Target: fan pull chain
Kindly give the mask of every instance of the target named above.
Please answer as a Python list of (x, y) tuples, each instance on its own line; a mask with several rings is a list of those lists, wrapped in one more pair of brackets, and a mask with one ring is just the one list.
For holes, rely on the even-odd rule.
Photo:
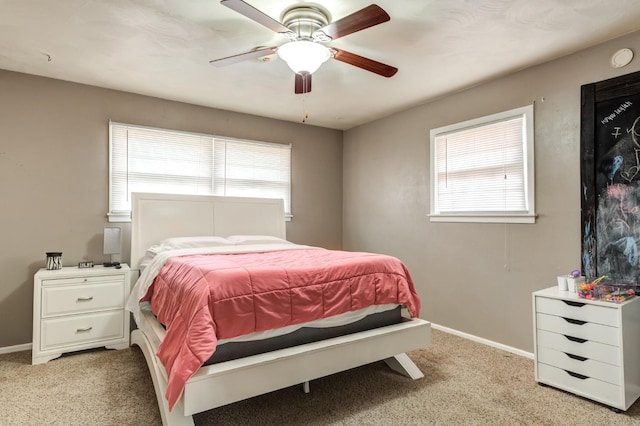
[(303, 95), (302, 104), (302, 113), (303, 111), (302, 118), (302, 123), (305, 123), (309, 116), (309, 114), (306, 109), (306, 97), (307, 96)]

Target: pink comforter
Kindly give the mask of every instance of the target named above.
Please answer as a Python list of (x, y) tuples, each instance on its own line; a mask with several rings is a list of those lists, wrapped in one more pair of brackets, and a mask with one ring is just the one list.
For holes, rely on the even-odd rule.
[(159, 348), (158, 355), (168, 374), (168, 384), (165, 396), (172, 408), (178, 400), (186, 382), (214, 352), (218, 340), (315, 320), (381, 304), (405, 304), (413, 317), (419, 316), (420, 302), (409, 274), (404, 265), (396, 258), (379, 254), (310, 249), (236, 254), (197, 255), (171, 258), (163, 267), (143, 300), (150, 300), (153, 312), (166, 327), (166, 336)]

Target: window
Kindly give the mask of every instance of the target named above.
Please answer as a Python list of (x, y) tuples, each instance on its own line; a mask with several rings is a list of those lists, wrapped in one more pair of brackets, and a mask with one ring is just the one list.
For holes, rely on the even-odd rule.
[(431, 172), (431, 221), (461, 222), (535, 223), (534, 190), (534, 170), (533, 105), (520, 108), (431, 130), (430, 135)]
[(290, 218), (291, 145), (287, 145), (222, 138), (210, 135), (168, 130), (110, 122), (110, 210), (108, 214), (110, 222), (130, 221), (131, 201), (131, 192), (141, 192), (279, 198), (285, 201), (285, 214)]

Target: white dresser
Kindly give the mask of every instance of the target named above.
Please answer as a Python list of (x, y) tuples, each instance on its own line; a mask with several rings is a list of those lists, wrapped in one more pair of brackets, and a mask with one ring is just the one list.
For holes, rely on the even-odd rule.
[(32, 364), (44, 363), (59, 356), (63, 353), (104, 346), (111, 349), (122, 349), (129, 346), (130, 314), (124, 308), (126, 298), (130, 290), (130, 268), (123, 263), (120, 268), (97, 266), (92, 268), (64, 267), (59, 270), (40, 269), (34, 276), (33, 335)]
[(582, 299), (572, 292), (560, 291), (556, 286), (533, 293), (535, 369), (535, 378), (537, 382), (559, 388), (604, 404), (619, 410), (627, 410), (640, 395), (640, 295), (619, 304), (603, 301)]

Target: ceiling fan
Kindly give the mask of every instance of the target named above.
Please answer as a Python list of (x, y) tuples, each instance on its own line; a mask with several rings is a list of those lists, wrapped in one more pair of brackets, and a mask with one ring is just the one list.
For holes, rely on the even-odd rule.
[(221, 4), (268, 28), (277, 33), (284, 35), (289, 41), (280, 46), (262, 47), (243, 53), (209, 61), (213, 66), (224, 66), (251, 59), (256, 59), (275, 54), (286, 61), (295, 74), (294, 90), (296, 95), (311, 92), (311, 76), (327, 59), (332, 58), (388, 78), (396, 74), (398, 69), (389, 65), (366, 58), (344, 50), (326, 46), (322, 44), (373, 26), (389, 21), (390, 17), (382, 8), (374, 4), (366, 7), (334, 22), (329, 22), (329, 13), (319, 6), (307, 4), (292, 6), (282, 13), (282, 23), (274, 19), (242, 0), (221, 0)]

